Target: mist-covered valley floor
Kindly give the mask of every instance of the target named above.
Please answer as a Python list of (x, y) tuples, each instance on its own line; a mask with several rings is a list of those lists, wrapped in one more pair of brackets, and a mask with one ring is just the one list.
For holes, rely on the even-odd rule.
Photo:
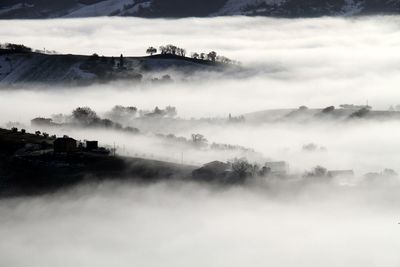
[(0, 201), (0, 231), (2, 238), (0, 245), (1, 264), (8, 266), (133, 266), (227, 266), (263, 266), (268, 265), (283, 266), (397, 266), (399, 261), (398, 249), (400, 245), (398, 194), (399, 187), (343, 188), (319, 185), (310, 186), (299, 192), (294, 188), (282, 190), (277, 187), (267, 188), (257, 185), (246, 187), (215, 188), (193, 184), (160, 183), (149, 186), (106, 183), (106, 184), (82, 186), (73, 190), (44, 197), (11, 199)]
[[(33, 133), (38, 130), (59, 136), (66, 135), (82, 140), (98, 140), (103, 146), (115, 146), (119, 155), (143, 157), (198, 166), (217, 160), (224, 162), (245, 155), (250, 162), (285, 161), (295, 179), (286, 180), (259, 178), (244, 185), (218, 186), (201, 183), (174, 181), (144, 185), (125, 182), (105, 182), (80, 185), (43, 196), (0, 199), (0, 265), (9, 266), (201, 266), (399, 266), (400, 180), (396, 173), (400, 171), (400, 118), (400, 52), (400, 19), (397, 15), (353, 18), (280, 19), (236, 17), (173, 20), (125, 18), (64, 19), (27, 21), (12, 20), (13, 27), (7, 27), (8, 21), (0, 21), (0, 40), (42, 49), (47, 48), (66, 54), (118, 56), (142, 56), (148, 47), (171, 43), (184, 47), (190, 52), (213, 51), (241, 62), (242, 69), (237, 72), (200, 72), (188, 75), (175, 69), (152, 73), (153, 77), (171, 76), (172, 81), (163, 84), (146, 79), (142, 82), (118, 81), (79, 87), (42, 84), (10, 84), (0, 90), (0, 128), (18, 127)], [(117, 121), (125, 127), (140, 129), (140, 134), (132, 134), (116, 129), (88, 127), (70, 122), (72, 111), (78, 107), (90, 107), (100, 118), (110, 118), (110, 112), (116, 105), (136, 107), (146, 113), (173, 105), (178, 113), (172, 118), (146, 119), (137, 114), (132, 118)], [(198, 148), (172, 143), (158, 134), (189, 138), (194, 134), (202, 134), (208, 142), (249, 148), (255, 153)], [(296, 179), (319, 165), (331, 170), (353, 170), (354, 176), (344, 180), (325, 181), (317, 178), (303, 183)], [(38, 117), (51, 118), (62, 126), (48, 127), (31, 124), (31, 120)], [(366, 180), (366, 173), (375, 175), (373, 181)], [(385, 177), (385, 170), (390, 170), (391, 177)]]

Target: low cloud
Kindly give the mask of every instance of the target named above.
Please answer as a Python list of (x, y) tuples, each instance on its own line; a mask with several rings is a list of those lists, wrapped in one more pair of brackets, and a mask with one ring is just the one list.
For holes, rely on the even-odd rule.
[(365, 266), (374, 265), (397, 266), (400, 260), (398, 253), (399, 242), (398, 233), (398, 188), (344, 189), (320, 186), (305, 188), (300, 193), (293, 190), (280, 192), (275, 189), (273, 196), (267, 188), (253, 187), (220, 190), (192, 184), (158, 184), (147, 186), (108, 183), (96, 186), (92, 185), (52, 196), (4, 200), (0, 204), (0, 233), (2, 237), (0, 244), (0, 262), (7, 266), (109, 266), (153, 266), (162, 264), (168, 266), (264, 266), (268, 264), (275, 266)]

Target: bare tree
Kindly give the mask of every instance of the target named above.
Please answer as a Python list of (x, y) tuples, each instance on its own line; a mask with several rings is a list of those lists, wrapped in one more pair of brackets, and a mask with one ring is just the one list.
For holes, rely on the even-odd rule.
[(178, 47), (174, 45), (170, 44), (169, 44), (165, 46), (166, 54), (170, 54), (175, 55), (177, 54), (177, 51)]
[(198, 59), (199, 58), (199, 54), (195, 52), (191, 54), (191, 57), (195, 59)]
[(164, 46), (160, 46), (159, 49), (161, 54), (167, 54), (167, 48)]
[(184, 57), (185, 57), (186, 53), (186, 50), (182, 48), (177, 48), (177, 55)]
[(251, 168), (251, 166), (246, 159), (242, 158), (243, 159), (234, 159), (234, 161), (232, 163), (232, 170), (242, 179), (246, 177), (247, 173)]
[(119, 60), (118, 68), (119, 67), (121, 70), (124, 66), (124, 62), (125, 62), (123, 55), (124, 54), (121, 54)]
[(157, 53), (157, 49), (151, 46), (152, 47), (149, 47), (146, 51), (146, 53), (151, 55), (151, 56), (156, 53)]
[(203, 135), (199, 134), (192, 134), (192, 141), (195, 145), (199, 145), (200, 146), (205, 145), (207, 144), (207, 140)]
[(77, 121), (84, 124), (90, 124), (98, 120), (99, 120), (99, 118), (95, 112), (91, 109), (88, 107), (79, 107), (72, 111), (73, 118)]
[(211, 52), (207, 54), (207, 58), (211, 61), (215, 62), (216, 61), (217, 53), (215, 51), (211, 51)]
[(165, 109), (165, 112), (168, 117), (172, 117), (171, 118), (176, 116), (177, 114), (176, 107), (171, 106), (167, 106)]

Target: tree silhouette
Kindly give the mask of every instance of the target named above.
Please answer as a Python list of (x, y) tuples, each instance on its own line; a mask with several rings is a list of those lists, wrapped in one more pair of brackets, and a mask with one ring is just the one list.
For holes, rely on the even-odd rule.
[(232, 164), (232, 169), (241, 179), (246, 177), (248, 171), (250, 170), (251, 166), (246, 159), (235, 159)]
[(207, 140), (203, 135), (199, 134), (192, 134), (192, 142), (196, 145), (197, 145), (201, 146), (206, 144), (207, 142)]
[(124, 66), (124, 58), (122, 54), (121, 53), (119, 60), (119, 68), (121, 68), (121, 70)]
[(149, 47), (146, 51), (146, 53), (151, 55), (151, 56), (156, 53), (157, 53), (157, 49), (151, 46), (152, 47)]
[(94, 122), (99, 120), (99, 119), (96, 113), (91, 108), (87, 107), (79, 107), (72, 111), (73, 118), (77, 121), (84, 124), (90, 124)]
[(214, 62), (216, 61), (217, 53), (214, 51), (210, 51), (212, 52), (208, 53), (207, 58), (208, 56), (208, 59)]
[(192, 53), (191, 57), (195, 59), (198, 59), (199, 58), (199, 54), (197, 52), (193, 52), (195, 53)]
[(177, 55), (185, 57), (186, 53), (186, 50), (182, 48), (177, 48), (176, 52), (177, 54)]
[(170, 106), (168, 106), (165, 108), (165, 112), (168, 117), (175, 117), (177, 114), (176, 107)]

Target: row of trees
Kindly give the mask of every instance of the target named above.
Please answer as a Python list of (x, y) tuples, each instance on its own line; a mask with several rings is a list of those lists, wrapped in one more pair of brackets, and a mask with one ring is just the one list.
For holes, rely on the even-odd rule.
[(191, 55), (192, 58), (196, 59), (207, 60), (215, 62), (220, 62), (226, 64), (235, 64), (239, 65), (240, 63), (240, 62), (233, 60), (230, 59), (224, 56), (219, 55), (214, 51), (212, 51), (208, 53), (201, 53), (193, 52)]
[[(170, 55), (186, 56), (186, 50), (184, 49), (171, 44), (167, 44), (169, 45), (159, 47), (160, 54), (165, 55), (169, 54)], [(156, 48), (151, 46), (146, 51), (146, 53), (152, 55), (157, 53), (158, 51)]]
[(112, 128), (122, 130), (133, 133), (139, 133), (139, 130), (135, 128), (131, 127), (124, 127), (119, 123), (109, 119), (103, 119), (98, 116), (95, 111), (88, 107), (79, 107), (72, 111), (72, 118), (73, 122), (80, 124), (81, 126), (90, 127), (97, 127)]
[(14, 51), (12, 52), (25, 53), (32, 52), (32, 48), (25, 46), (21, 44), (17, 44), (8, 43), (4, 44), (0, 44), (0, 49), (4, 49)]
[[(161, 46), (160, 45), (159, 50), (151, 45), (148, 49), (147, 47), (146, 53), (152, 56), (152, 55), (157, 54), (158, 51), (159, 51), (161, 55), (175, 55), (185, 57), (186, 55), (186, 50), (177, 46), (170, 44), (169, 44), (165, 46)], [(230, 59), (226, 57), (217, 55), (217, 52), (213, 51), (206, 53), (199, 53), (195, 52), (191, 53), (191, 58), (203, 60), (206, 60), (214, 62), (219, 62), (227, 64), (239, 64), (239, 62)]]
[(138, 117), (145, 118), (162, 118), (167, 117), (172, 118), (177, 116), (177, 111), (176, 107), (170, 106), (166, 106), (163, 110), (156, 106), (152, 111), (144, 110), (140, 110), (136, 107), (132, 106), (125, 106), (117, 105), (112, 108), (112, 110), (106, 113), (106, 117), (117, 122), (124, 123), (134, 120)]
[(48, 50), (44, 48), (42, 49), (44, 50), (36, 49), (35, 50), (31, 48), (21, 44), (5, 43), (4, 44), (0, 43), (0, 49), (3, 49), (8, 50), (15, 53), (28, 53), (32, 52), (46, 54), (58, 54), (56, 51), (52, 50)]

